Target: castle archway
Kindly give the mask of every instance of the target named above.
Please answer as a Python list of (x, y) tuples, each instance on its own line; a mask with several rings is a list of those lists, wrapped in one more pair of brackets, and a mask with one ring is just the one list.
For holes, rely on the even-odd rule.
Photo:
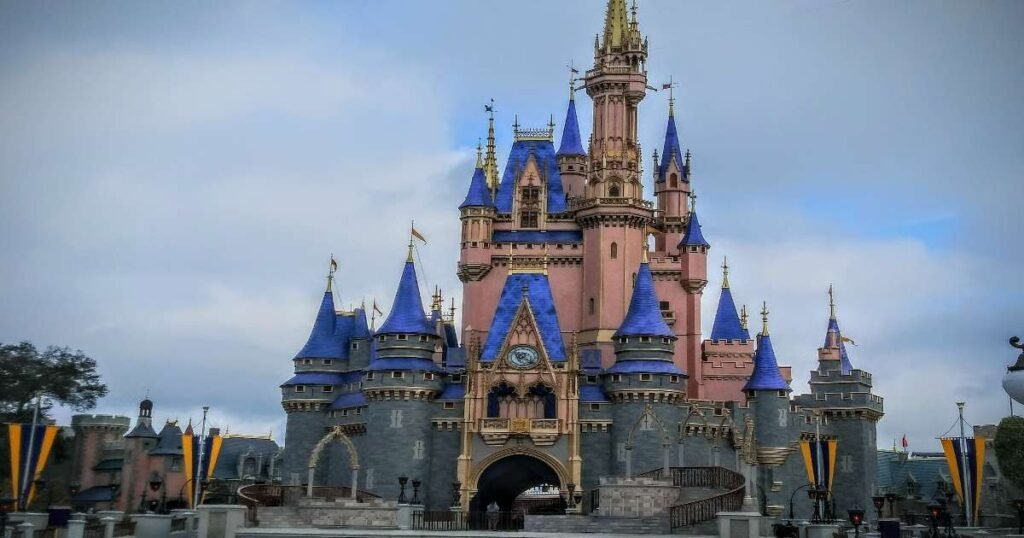
[(475, 477), (475, 494), (470, 500), (470, 511), (484, 511), (491, 502), (497, 502), (502, 511), (507, 511), (512, 509), (517, 497), (530, 489), (541, 486), (554, 486), (562, 490), (565, 486), (565, 470), (561, 464), (549, 456), (541, 457), (535, 454), (514, 453), (503, 457), (491, 458), (486, 462), (482, 462)]
[(314, 478), (315, 470), (319, 462), (322, 452), (328, 444), (335, 440), (341, 442), (346, 448), (349, 454), (350, 464), (352, 471), (351, 496), (353, 499), (357, 498), (358, 478), (358, 472), (360, 468), (358, 457), (358, 453), (353, 443), (339, 426), (335, 426), (332, 430), (327, 433), (315, 446), (311, 452), (308, 462), (308, 471), (307, 496), (312, 497), (314, 485)]

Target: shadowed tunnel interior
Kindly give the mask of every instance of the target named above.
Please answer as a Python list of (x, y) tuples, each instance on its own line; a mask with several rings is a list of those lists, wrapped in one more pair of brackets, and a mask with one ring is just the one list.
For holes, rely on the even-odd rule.
[(497, 502), (503, 511), (511, 510), (517, 496), (530, 488), (545, 484), (560, 486), (559, 477), (553, 469), (543, 462), (530, 456), (522, 455), (513, 455), (497, 461), (489, 466), (480, 477), (478, 484), (478, 491), (471, 501), (470, 511), (483, 511), (492, 500)]

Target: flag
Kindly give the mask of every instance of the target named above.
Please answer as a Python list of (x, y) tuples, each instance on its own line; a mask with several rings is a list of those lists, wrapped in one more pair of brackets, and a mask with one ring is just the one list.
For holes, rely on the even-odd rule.
[[(190, 433), (182, 433), (183, 462), (184, 472), (187, 481), (184, 486), (190, 508), (194, 508), (194, 489), (196, 481), (196, 471), (199, 465), (199, 446), (200, 438)], [(214, 474), (219, 457), (223, 439), (218, 435), (206, 436), (203, 448), (204, 460), (199, 474), (198, 483), (210, 479)]]
[(412, 237), (413, 237), (420, 240), (421, 241), (426, 245), (427, 241), (424, 236), (417, 231), (413, 226), (411, 229), (411, 233)]
[[(46, 464), (59, 428), (53, 425), (38, 425), (34, 428), (30, 425), (15, 424), (11, 423), (8, 427), (10, 456), (10, 464), (11, 488), (16, 505), (26, 509), (32, 501), (36, 491), (35, 481), (41, 476)], [(26, 472), (29, 477), (26, 484)]]
[(855, 346), (857, 345), (854, 340), (850, 338), (845, 336), (841, 336), (841, 341), (850, 343), (850, 344)]
[(902, 438), (902, 446), (904, 449), (908, 448), (909, 444), (906, 435), (904, 434)]
[[(806, 440), (801, 442), (801, 451), (805, 464), (805, 468), (810, 483), (823, 485), (831, 492), (836, 460), (836, 456), (837, 440), (826, 440), (814, 441)], [(825, 476), (818, 477), (818, 456), (819, 448), (822, 459), (822, 471)]]
[[(969, 481), (973, 512), (974, 520), (977, 520), (982, 489), (979, 483), (983, 475), (983, 469), (985, 457), (985, 439), (980, 437), (974, 438), (946, 438), (940, 439), (950, 472), (954, 487), (960, 500), (961, 506), (964, 506), (964, 475), (966, 474)], [(962, 469), (962, 464), (964, 457), (963, 449), (966, 444), (966, 451), (967, 469)]]
[(330, 261), (331, 272), (333, 273), (337, 271), (338, 265), (332, 254)]
[(379, 307), (374, 299), (372, 308), (374, 312), (382, 316), (383, 316), (383, 313)]
[(661, 89), (663, 90), (672, 88), (673, 84), (671, 83), (663, 83)]

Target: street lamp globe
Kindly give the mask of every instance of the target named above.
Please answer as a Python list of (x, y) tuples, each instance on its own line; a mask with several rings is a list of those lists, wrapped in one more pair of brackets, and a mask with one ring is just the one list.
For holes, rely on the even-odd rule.
[[(1021, 404), (1024, 404), (1024, 351), (1022, 351), (1014, 364), (1007, 367), (1007, 372), (1003, 378), (1002, 385), (1004, 389), (1010, 398)], [(1024, 346), (1019, 337), (1013, 336), (1009, 341), (1010, 345), (1016, 348), (1024, 350)]]

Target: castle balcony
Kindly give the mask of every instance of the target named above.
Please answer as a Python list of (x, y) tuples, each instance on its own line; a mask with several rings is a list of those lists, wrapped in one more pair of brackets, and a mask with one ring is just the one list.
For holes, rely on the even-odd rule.
[(502, 445), (511, 437), (529, 437), (536, 446), (551, 446), (556, 442), (561, 433), (561, 419), (555, 419), (517, 417), (515, 418), (483, 418), (478, 420), (478, 430), (485, 443), (489, 445)]
[(617, 197), (602, 197), (598, 198), (573, 198), (569, 200), (569, 210), (578, 210), (601, 206), (615, 206), (626, 207), (631, 206), (649, 210), (654, 210), (654, 203), (644, 199)]

